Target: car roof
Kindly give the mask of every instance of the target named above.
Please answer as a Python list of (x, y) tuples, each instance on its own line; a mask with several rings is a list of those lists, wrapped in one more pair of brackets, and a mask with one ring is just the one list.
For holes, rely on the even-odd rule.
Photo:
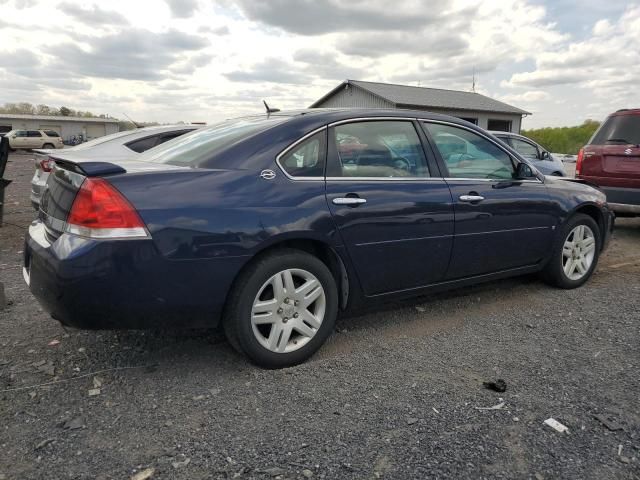
[[(92, 141), (81, 144), (74, 147), (55, 151), (55, 158), (67, 157), (71, 158), (84, 156), (91, 152), (91, 157), (107, 154), (121, 156), (134, 156), (139, 154), (123, 147), (130, 142), (142, 139), (160, 133), (166, 133), (185, 130), (196, 130), (203, 127), (202, 125), (182, 124), (166, 126), (168, 125), (147, 127), (120, 132), (95, 139)], [(36, 152), (49, 152), (49, 150), (33, 150)]]

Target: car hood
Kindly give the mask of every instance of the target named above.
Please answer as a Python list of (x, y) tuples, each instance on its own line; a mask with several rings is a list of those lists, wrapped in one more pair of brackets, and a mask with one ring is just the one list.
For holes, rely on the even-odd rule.
[(559, 189), (584, 197), (591, 197), (591, 200), (598, 202), (602, 202), (606, 201), (606, 195), (600, 190), (598, 186), (581, 179), (570, 178), (566, 177), (549, 176), (545, 176), (545, 184), (548, 188)]

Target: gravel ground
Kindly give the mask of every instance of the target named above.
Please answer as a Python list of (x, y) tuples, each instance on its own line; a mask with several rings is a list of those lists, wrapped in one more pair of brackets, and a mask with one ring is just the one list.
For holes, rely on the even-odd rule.
[[(107, 479), (146, 478), (153, 468), (153, 479), (248, 478), (574, 478), (579, 479), (640, 478), (640, 300), (640, 219), (620, 219), (612, 244), (591, 282), (576, 291), (561, 291), (547, 287), (534, 277), (522, 277), (394, 305), (339, 321), (338, 329), (321, 352), (303, 366), (279, 371), (263, 371), (248, 364), (215, 332), (87, 332), (64, 329), (41, 310), (23, 282), (20, 267), (24, 229), (33, 216), (27, 195), (33, 165), (28, 155), (13, 154), (5, 176), (15, 181), (8, 189), (4, 228), (0, 228), (0, 276), (11, 304), (0, 315), (0, 479)], [(483, 381), (505, 379), (507, 391), (499, 394), (483, 387)], [(569, 428), (561, 434), (542, 423), (551, 416)], [(491, 411), (476, 408), (503, 405)]]

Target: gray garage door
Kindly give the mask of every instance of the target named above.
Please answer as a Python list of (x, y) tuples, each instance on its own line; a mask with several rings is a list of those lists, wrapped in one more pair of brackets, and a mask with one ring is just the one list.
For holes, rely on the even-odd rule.
[(100, 137), (105, 135), (105, 125), (103, 124), (90, 124), (86, 126), (86, 131), (88, 139), (91, 139)]

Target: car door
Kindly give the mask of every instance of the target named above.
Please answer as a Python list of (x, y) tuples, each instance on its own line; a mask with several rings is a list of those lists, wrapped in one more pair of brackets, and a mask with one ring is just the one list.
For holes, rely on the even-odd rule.
[(444, 278), (451, 253), (453, 229), (453, 205), (448, 186), (440, 176), (434, 161), (428, 162), (416, 121), (401, 119), (370, 119), (341, 122), (329, 128), (326, 183), (326, 198), (335, 223), (358, 275), (364, 294), (369, 296), (416, 288), (440, 281)]
[(23, 130), (18, 130), (13, 133), (11, 140), (11, 144), (12, 148), (21, 149), (28, 148), (28, 144), (27, 131)]
[(41, 132), (36, 130), (28, 130), (27, 133), (27, 148), (42, 148), (43, 144), (43, 140)]
[(459, 125), (443, 122), (429, 121), (422, 124), (434, 148), (452, 194), (455, 207), (455, 234), (451, 262), (446, 279), (455, 279), (535, 265), (544, 260), (551, 247), (554, 229), (558, 221), (554, 208), (543, 182), (537, 178), (522, 180), (515, 179), (515, 161), (503, 147), (478, 131)]

